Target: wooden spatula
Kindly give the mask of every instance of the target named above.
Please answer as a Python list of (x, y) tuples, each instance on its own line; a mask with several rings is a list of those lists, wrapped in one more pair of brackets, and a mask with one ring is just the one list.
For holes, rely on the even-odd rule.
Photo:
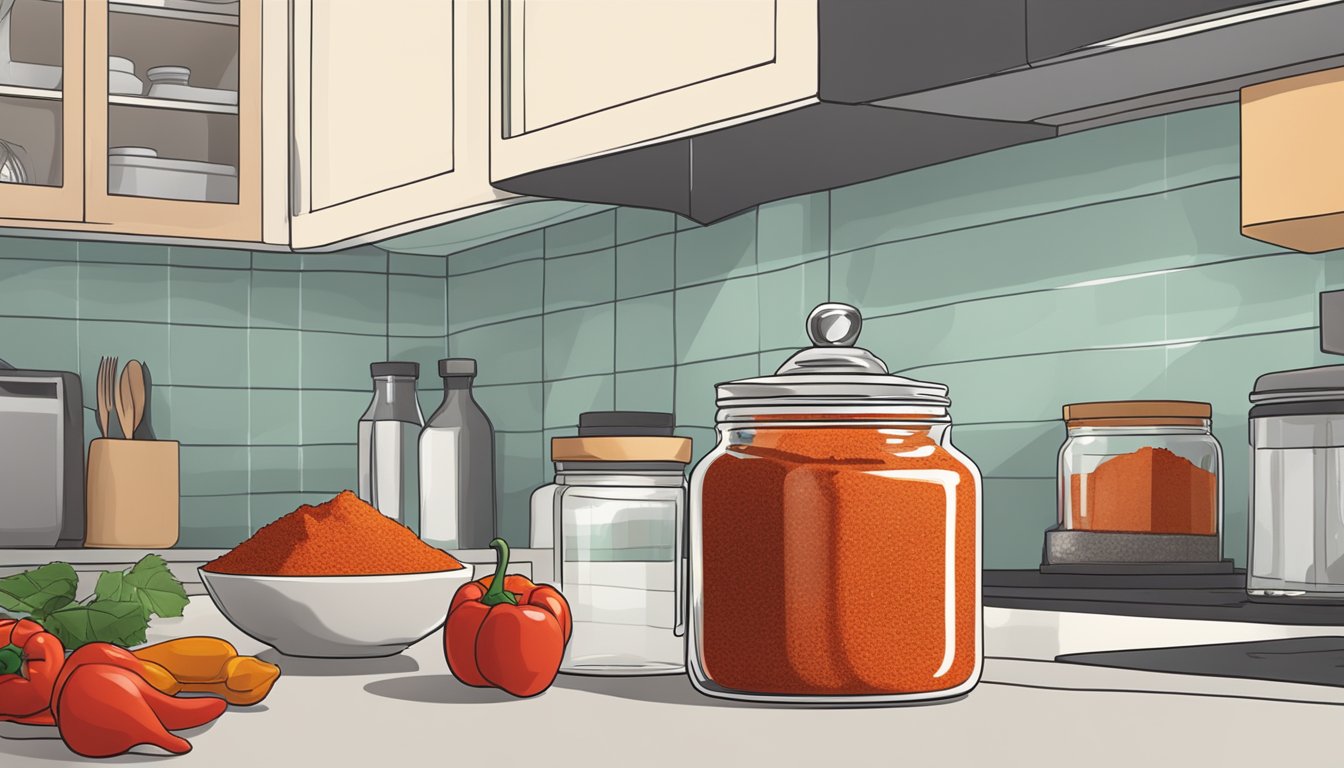
[(132, 360), (127, 363), (124, 376), (129, 378), (130, 402), (132, 434), (127, 437), (132, 437), (139, 427), (143, 419), (147, 394), (142, 363), (136, 360)]

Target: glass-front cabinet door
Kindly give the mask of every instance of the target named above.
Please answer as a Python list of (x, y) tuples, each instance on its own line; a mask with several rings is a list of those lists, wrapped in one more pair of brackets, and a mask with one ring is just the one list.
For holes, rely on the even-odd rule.
[(24, 221), (78, 221), (82, 215), (83, 181), (82, 157), (84, 98), (83, 0), (0, 0), (0, 221), (21, 227)]
[(237, 240), (259, 240), (260, 214), (260, 7), (262, 0), (223, 2), (203, 0), (89, 0), (87, 77), (89, 81), (87, 151), (88, 215), (90, 222), (115, 222), (118, 227), (156, 234)]

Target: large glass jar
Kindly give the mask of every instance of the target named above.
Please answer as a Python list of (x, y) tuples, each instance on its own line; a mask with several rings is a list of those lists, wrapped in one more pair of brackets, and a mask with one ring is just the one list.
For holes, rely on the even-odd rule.
[[(1062, 408), (1068, 435), (1059, 453), (1058, 492), (1059, 525), (1062, 530), (1150, 534), (1173, 534), (1218, 537), (1221, 526), (1221, 448), (1211, 432), (1211, 406), (1206, 403), (1179, 401), (1122, 401), (1070, 404)], [(1218, 552), (1216, 537), (1208, 543)]]
[(843, 304), (822, 304), (807, 319), (814, 347), (797, 353), (773, 375), (718, 386), (718, 444), (694, 469), (691, 481), (691, 595), (688, 658), (692, 683), (705, 694), (728, 698), (793, 703), (846, 705), (920, 702), (958, 697), (975, 687), (981, 673), (981, 478), (975, 465), (951, 444), (947, 387), (891, 375), (880, 359), (854, 345), (862, 323), (857, 309)]

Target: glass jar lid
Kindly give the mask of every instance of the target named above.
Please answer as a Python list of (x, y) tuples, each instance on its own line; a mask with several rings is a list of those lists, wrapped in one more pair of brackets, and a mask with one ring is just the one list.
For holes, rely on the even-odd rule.
[(854, 346), (862, 329), (862, 316), (854, 306), (838, 303), (825, 303), (814, 308), (807, 319), (807, 332), (814, 346), (801, 350), (784, 362), (774, 375), (727, 382), (717, 385), (717, 405), (722, 409), (752, 409), (757, 413), (767, 413), (772, 409), (796, 413), (801, 409), (873, 409), (885, 411), (894, 406), (918, 408), (921, 414), (930, 408), (944, 413), (950, 403), (947, 386), (891, 374), (883, 361), (865, 349)]

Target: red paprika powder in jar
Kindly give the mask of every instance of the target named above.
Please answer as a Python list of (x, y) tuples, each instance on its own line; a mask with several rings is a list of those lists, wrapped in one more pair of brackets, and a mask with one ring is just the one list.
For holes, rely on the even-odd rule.
[(855, 344), (863, 321), (856, 309), (845, 304), (822, 304), (808, 316), (808, 332), (815, 346), (795, 354), (774, 375), (718, 385), (718, 444), (694, 469), (690, 489), (692, 607), (690, 612), (688, 665), (692, 682), (703, 693), (724, 698), (837, 705), (911, 703), (962, 696), (977, 684), (982, 666), (981, 593), (981, 479), (976, 465), (951, 445), (948, 387), (891, 375), (881, 360)]

